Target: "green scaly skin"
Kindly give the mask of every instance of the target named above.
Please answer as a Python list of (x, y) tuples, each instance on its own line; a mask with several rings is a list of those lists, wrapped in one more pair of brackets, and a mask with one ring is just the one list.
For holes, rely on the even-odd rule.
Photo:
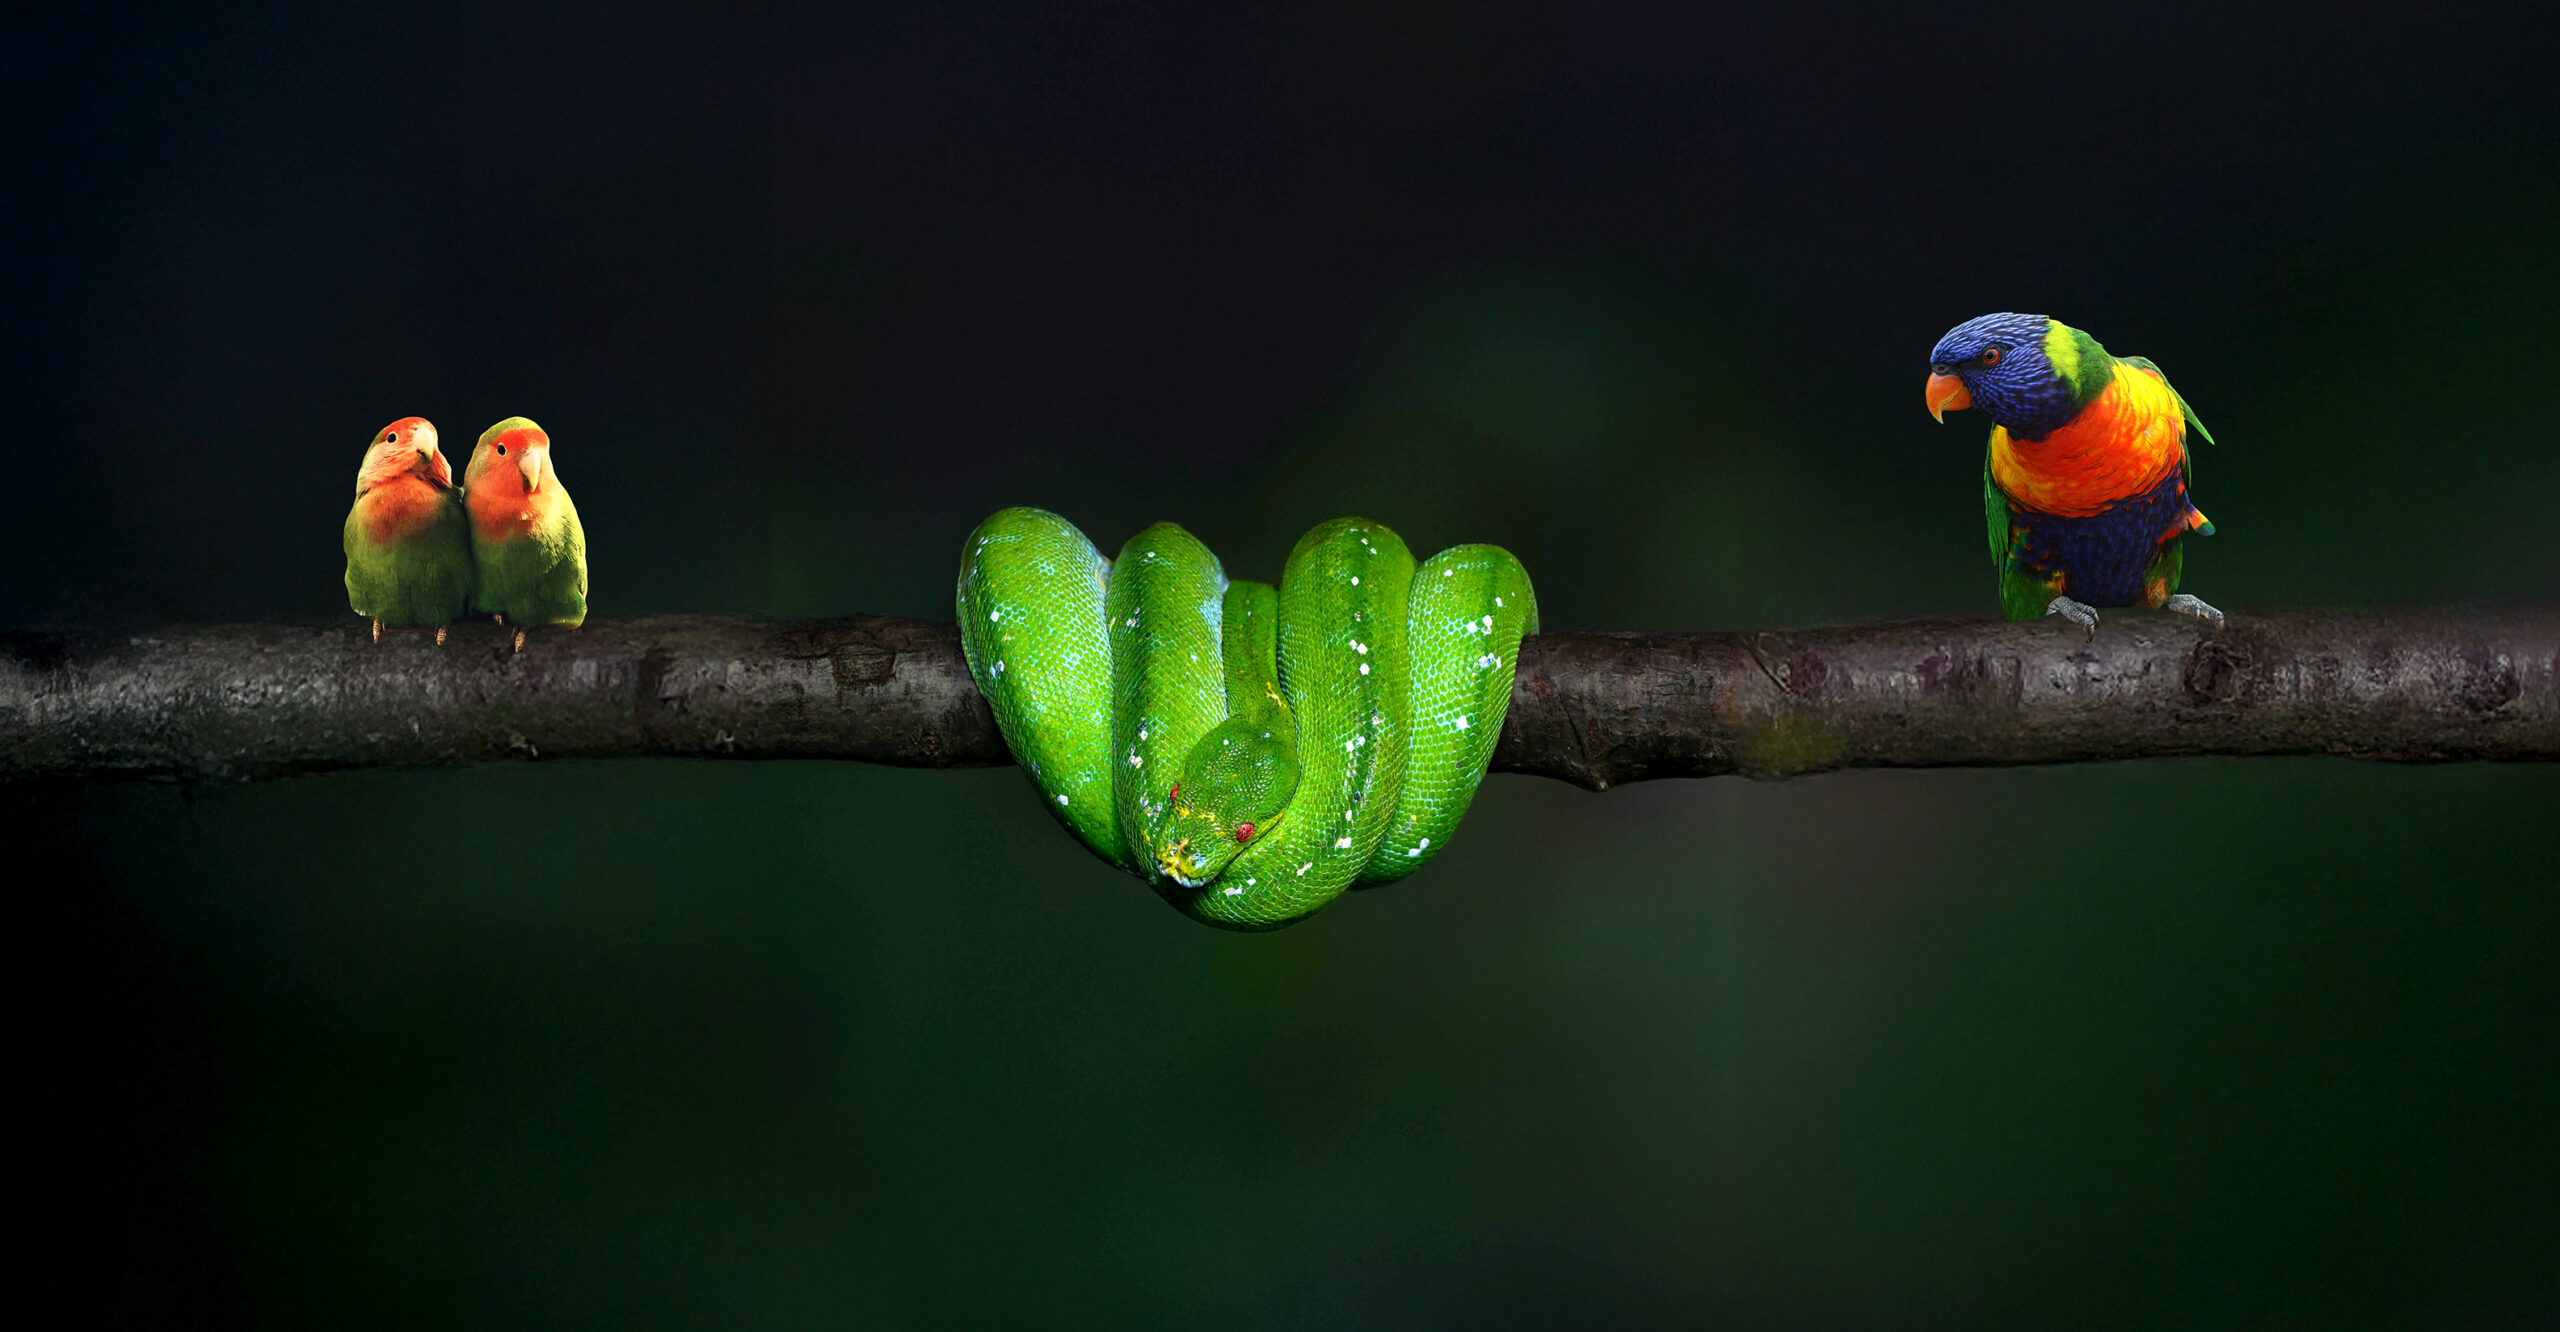
[(1011, 749), (1053, 813), (1100, 857), (1143, 878), (1179, 909), (1207, 923), (1238, 929), (1272, 929), (1314, 912), (1349, 887), (1389, 882), (1415, 871), (1445, 846), (1480, 781), (1503, 722), (1521, 638), (1537, 629), (1535, 598), (1525, 571), (1507, 552), (1485, 545), (1455, 546), (1418, 568), (1400, 538), (1376, 522), (1340, 518), (1311, 530), (1292, 550), (1279, 587), (1227, 580), (1214, 555), (1178, 527), (1162, 523), (1135, 536), (1113, 563), (1057, 514), (1019, 507), (992, 515), (966, 543), (956, 603), (970, 668)]
[(1301, 779), (1296, 718), (1279, 689), (1277, 661), (1278, 593), (1270, 584), (1235, 581), (1223, 597), (1220, 632), (1225, 718), (1189, 749), (1179, 782), (1155, 808), (1154, 870), (1184, 888), (1198, 890), (1217, 878), (1244, 848), (1244, 838), (1274, 833)]

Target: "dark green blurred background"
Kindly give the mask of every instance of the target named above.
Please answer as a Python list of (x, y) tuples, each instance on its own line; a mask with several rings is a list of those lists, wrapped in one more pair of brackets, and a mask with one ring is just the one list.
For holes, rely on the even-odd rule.
[[(1551, 628), (1731, 628), (1989, 611), (1976, 416), (1932, 426), (1918, 402), (1928, 347), (1949, 324), (1995, 308), (2047, 311), (2163, 364), (2223, 441), (2198, 460), (2197, 496), (2222, 533), (2190, 554), (2190, 589), (2225, 607), (2558, 601), (2560, 115), (2542, 34), (2486, 11), (2357, 12), (2320, 31), (2219, 11), (1003, 8), (687, 3), (557, 14), (449, 5), (411, 15), (94, 13), (14, 45), (7, 368), (19, 444), (0, 510), (6, 624), (342, 615), (336, 534), (366, 431), (423, 412), (458, 446), (503, 414), (542, 420), (589, 528), (596, 612), (947, 613), (960, 537), (1000, 504), (1058, 508), (1106, 545), (1168, 517), (1261, 576), (1313, 522), (1358, 511), (1429, 549), (1491, 539), (1523, 556)], [(576, 763), (7, 796), (18, 892), (39, 1284), (94, 1321), (342, 1326), (1331, 1325), (2541, 1326), (2560, 1321), (2560, 771), (2301, 760), (1667, 783), (1599, 795), (1500, 776), (1429, 872), (1271, 937), (1201, 930), (1072, 846), (1012, 774), (749, 763)]]

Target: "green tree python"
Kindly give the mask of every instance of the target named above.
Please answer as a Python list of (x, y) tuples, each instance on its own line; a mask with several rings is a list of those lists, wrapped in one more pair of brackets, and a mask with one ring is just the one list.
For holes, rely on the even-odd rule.
[(1202, 922), (1243, 931), (1277, 928), (1315, 912), (1350, 887), (1388, 883), (1414, 872), (1446, 846), (1482, 778), (1505, 717), (1521, 639), (1538, 628), (1534, 592), (1523, 566), (1504, 549), (1482, 544), (1455, 545), (1419, 565), (1391, 529), (1358, 517), (1331, 520), (1306, 533), (1289, 553), (1279, 585), (1228, 579), (1216, 555), (1181, 527), (1161, 522), (1135, 535), (1111, 561), (1065, 518), (1036, 508), (1007, 508), (982, 522), (965, 545), (955, 598), (967, 661), (1012, 753), (1053, 815), (1098, 856), (1146, 881), (1176, 907)]

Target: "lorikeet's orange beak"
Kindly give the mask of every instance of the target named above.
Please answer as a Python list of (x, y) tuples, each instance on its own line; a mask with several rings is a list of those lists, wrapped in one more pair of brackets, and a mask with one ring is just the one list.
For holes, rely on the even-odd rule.
[(1963, 410), (1971, 406), (1969, 391), (1961, 379), (1951, 374), (1933, 373), (1927, 381), (1925, 393), (1927, 407), (1933, 417), (1942, 424), (1944, 411)]

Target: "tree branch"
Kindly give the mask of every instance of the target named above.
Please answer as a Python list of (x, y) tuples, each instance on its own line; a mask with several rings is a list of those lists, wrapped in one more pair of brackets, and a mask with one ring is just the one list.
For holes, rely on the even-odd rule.
[[(1928, 621), (1765, 633), (1550, 634), (1527, 639), (1494, 769), (1559, 778), (1595, 790), (1630, 781), (1736, 773), (1774, 778), (1851, 767), (2001, 765), (2189, 755), (2329, 754), (2411, 761), (2556, 759), (2560, 748), (2560, 612), (2420, 612), (2237, 615), (2221, 636), (2177, 616), (2114, 611), (2091, 642), (2060, 622)], [(668, 615), (538, 632), (520, 657), (493, 624), (461, 624), (441, 649), (422, 633), (370, 641), (365, 626), (211, 625), (132, 633), (81, 630), (0, 634), (0, 781), (119, 778), (235, 780), (356, 767), (466, 764), (521, 757), (831, 758), (920, 767), (999, 765), (1009, 761), (990, 714), (969, 679), (952, 624), (890, 616), (794, 621)]]

